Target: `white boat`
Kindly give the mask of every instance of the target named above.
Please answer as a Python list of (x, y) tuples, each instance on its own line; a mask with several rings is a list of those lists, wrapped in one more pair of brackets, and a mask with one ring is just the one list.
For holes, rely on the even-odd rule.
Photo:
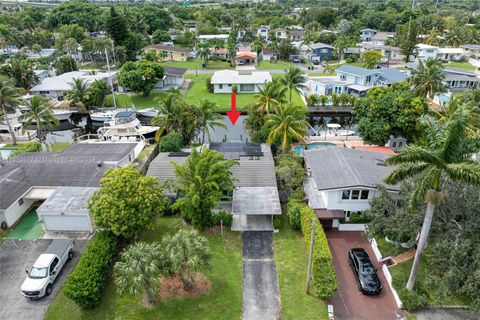
[(102, 122), (111, 121), (113, 120), (116, 113), (118, 113), (118, 111), (116, 110), (106, 110), (108, 111), (92, 112), (90, 115), (91, 120), (97, 122)]
[[(10, 121), (10, 126), (15, 136), (16, 140), (21, 141), (27, 141), (34, 140), (37, 136), (37, 132), (34, 130), (28, 130), (22, 131), (23, 127), (22, 123), (18, 121), (18, 115), (8, 115), (9, 123)], [(0, 140), (12, 142), (12, 137), (8, 125), (6, 121), (5, 116), (3, 116), (0, 121)]]
[(125, 137), (136, 136), (141, 135), (147, 139), (154, 138), (156, 133), (161, 127), (155, 126), (143, 126), (140, 122), (136, 117), (135, 111), (123, 111), (115, 113), (114, 120), (105, 122), (103, 127), (98, 129), (97, 134), (101, 137), (105, 139), (111, 139), (114, 137)]
[(155, 108), (146, 108), (148, 109), (137, 110), (137, 113), (141, 115), (141, 116), (153, 118), (157, 116), (158, 112)]

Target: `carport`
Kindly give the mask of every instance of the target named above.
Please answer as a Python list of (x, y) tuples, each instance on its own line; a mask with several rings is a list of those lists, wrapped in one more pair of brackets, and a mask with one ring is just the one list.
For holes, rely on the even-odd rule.
[(281, 215), (281, 209), (278, 191), (276, 187), (238, 187), (233, 191), (232, 212), (233, 218), (231, 230), (234, 231), (273, 231), (273, 215)]
[(36, 210), (43, 227), (47, 231), (86, 231), (93, 232), (93, 228), (87, 206), (90, 198), (98, 188), (92, 187), (60, 187)]

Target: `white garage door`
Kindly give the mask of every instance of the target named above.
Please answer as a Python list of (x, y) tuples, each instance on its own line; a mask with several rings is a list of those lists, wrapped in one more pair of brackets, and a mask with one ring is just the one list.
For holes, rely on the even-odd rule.
[(91, 231), (90, 217), (86, 215), (65, 215), (61, 216), (57, 215), (43, 215), (43, 218), (46, 230), (53, 231)]

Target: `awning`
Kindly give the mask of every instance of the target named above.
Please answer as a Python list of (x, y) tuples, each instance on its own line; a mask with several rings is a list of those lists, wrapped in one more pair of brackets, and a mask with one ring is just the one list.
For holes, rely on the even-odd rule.
[(57, 189), (58, 188), (42, 188), (34, 187), (23, 197), (24, 199), (41, 200), (45, 200), (49, 198)]
[(367, 91), (370, 87), (365, 86), (356, 84), (351, 84), (353, 85), (349, 85), (346, 87), (359, 92)]
[(316, 215), (319, 219), (328, 220), (336, 219), (340, 219), (345, 217), (344, 211), (342, 210), (335, 210), (319, 209), (315, 209), (314, 211)]

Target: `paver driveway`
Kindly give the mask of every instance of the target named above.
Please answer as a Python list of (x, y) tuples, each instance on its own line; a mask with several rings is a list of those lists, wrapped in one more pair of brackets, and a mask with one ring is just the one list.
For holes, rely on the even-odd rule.
[[(326, 233), (328, 241), (332, 254), (339, 287), (333, 298), (328, 302), (334, 306), (335, 320), (393, 320), (398, 319), (397, 314), (400, 315), (401, 311), (397, 306), (392, 293), (381, 270), (381, 264), (377, 261), (369, 242), (363, 238), (361, 232), (349, 232), (329, 230)], [(379, 271), (377, 273), (383, 286), (381, 294), (377, 296), (368, 296), (364, 295), (358, 290), (356, 280), (352, 270), (348, 263), (347, 255), (349, 250), (355, 247), (360, 247), (366, 249), (372, 261)]]
[(251, 231), (242, 233), (243, 269), (243, 288), (242, 292), (243, 308), (243, 320), (275, 320), (280, 319), (280, 302), (276, 269), (274, 260), (273, 241), (273, 236), (271, 231)]
[(48, 246), (54, 240), (38, 240), (28, 241), (6, 240), (0, 247), (0, 320), (17, 320), (21, 319), (36, 320), (41, 320), (49, 304), (56, 295), (64, 282), (67, 276), (72, 270), (85, 246), (87, 240), (75, 240), (74, 258), (65, 265), (54, 284), (52, 294), (38, 300), (29, 300), (23, 297), (20, 291), (20, 288), (26, 276), (25, 270), (29, 269), (38, 257)]

